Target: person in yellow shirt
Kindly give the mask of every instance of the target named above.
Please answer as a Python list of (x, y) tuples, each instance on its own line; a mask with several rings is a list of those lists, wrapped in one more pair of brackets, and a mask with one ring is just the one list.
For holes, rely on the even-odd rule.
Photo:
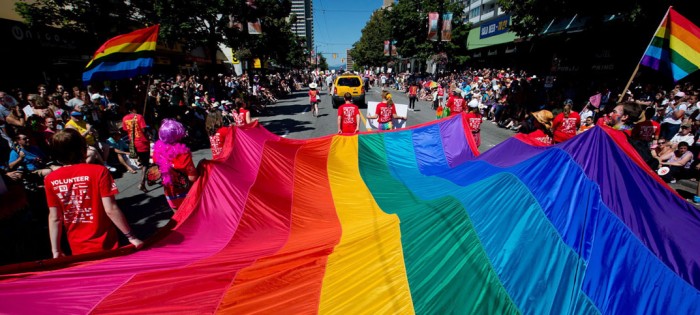
[(113, 172), (117, 170), (114, 167), (108, 166), (105, 161), (107, 160), (107, 155), (109, 152), (109, 148), (104, 148), (104, 157), (98, 148), (95, 136), (96, 132), (92, 125), (86, 122), (82, 112), (75, 110), (71, 112), (71, 119), (66, 124), (65, 128), (68, 128), (76, 130), (84, 137), (88, 146), (87, 153), (86, 163), (103, 165)]

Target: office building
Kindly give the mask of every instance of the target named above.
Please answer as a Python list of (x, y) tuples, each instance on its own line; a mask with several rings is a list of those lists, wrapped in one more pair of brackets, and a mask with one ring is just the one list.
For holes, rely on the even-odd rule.
[(296, 21), (292, 21), (292, 32), (305, 39), (306, 47), (305, 47), (310, 53), (313, 49), (314, 41), (313, 16), (313, 7), (312, 0), (292, 0), (291, 16), (296, 16)]

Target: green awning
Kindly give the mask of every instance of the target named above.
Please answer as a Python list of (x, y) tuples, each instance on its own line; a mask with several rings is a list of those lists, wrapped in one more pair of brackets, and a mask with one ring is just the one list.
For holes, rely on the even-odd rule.
[(467, 50), (471, 50), (478, 49), (500, 44), (512, 42), (517, 38), (516, 34), (513, 32), (508, 32), (501, 34), (489, 37), (482, 39), (480, 37), (480, 27), (477, 27), (470, 30), (467, 41)]

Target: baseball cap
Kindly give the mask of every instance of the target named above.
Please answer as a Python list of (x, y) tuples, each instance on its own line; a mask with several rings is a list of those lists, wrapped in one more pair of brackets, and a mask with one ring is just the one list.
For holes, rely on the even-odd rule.
[(674, 95), (674, 97), (678, 97), (681, 98), (686, 96), (684, 92), (680, 91), (678, 92)]
[(99, 94), (96, 93), (91, 96), (91, 100), (98, 100), (102, 98), (103, 97)]
[(468, 107), (473, 108), (479, 107), (478, 106), (479, 102), (475, 99), (473, 99), (468, 103)]

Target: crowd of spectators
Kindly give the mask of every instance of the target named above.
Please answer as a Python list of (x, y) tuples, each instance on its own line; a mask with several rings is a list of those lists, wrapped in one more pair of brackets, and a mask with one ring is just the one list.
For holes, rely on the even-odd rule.
[[(268, 114), (267, 106), (307, 84), (313, 78), (301, 72), (274, 73), (232, 76), (222, 74), (211, 76), (184, 75), (144, 77), (114, 82), (108, 85), (73, 86), (40, 84), (31, 89), (0, 89), (0, 201), (0, 241), (19, 237), (13, 250), (4, 250), (0, 264), (21, 260), (45, 258), (51, 253), (48, 249), (48, 238), (33, 239), (47, 234), (35, 232), (45, 230), (48, 213), (44, 179), (63, 165), (55, 156), (51, 147), (53, 137), (62, 130), (72, 129), (78, 132), (86, 142), (86, 155), (83, 163), (103, 166), (108, 172), (122, 176), (135, 176), (141, 169), (141, 190), (149, 191), (145, 184), (146, 169), (153, 161), (151, 155), (153, 145), (158, 139), (158, 130), (162, 121), (167, 118), (174, 119), (184, 127), (188, 136), (181, 140), (193, 150), (208, 146), (210, 137), (206, 128), (208, 117), (221, 117), (224, 125), (243, 125), (251, 122), (251, 117)], [(27, 221), (33, 225), (33, 234), (26, 231)]]

